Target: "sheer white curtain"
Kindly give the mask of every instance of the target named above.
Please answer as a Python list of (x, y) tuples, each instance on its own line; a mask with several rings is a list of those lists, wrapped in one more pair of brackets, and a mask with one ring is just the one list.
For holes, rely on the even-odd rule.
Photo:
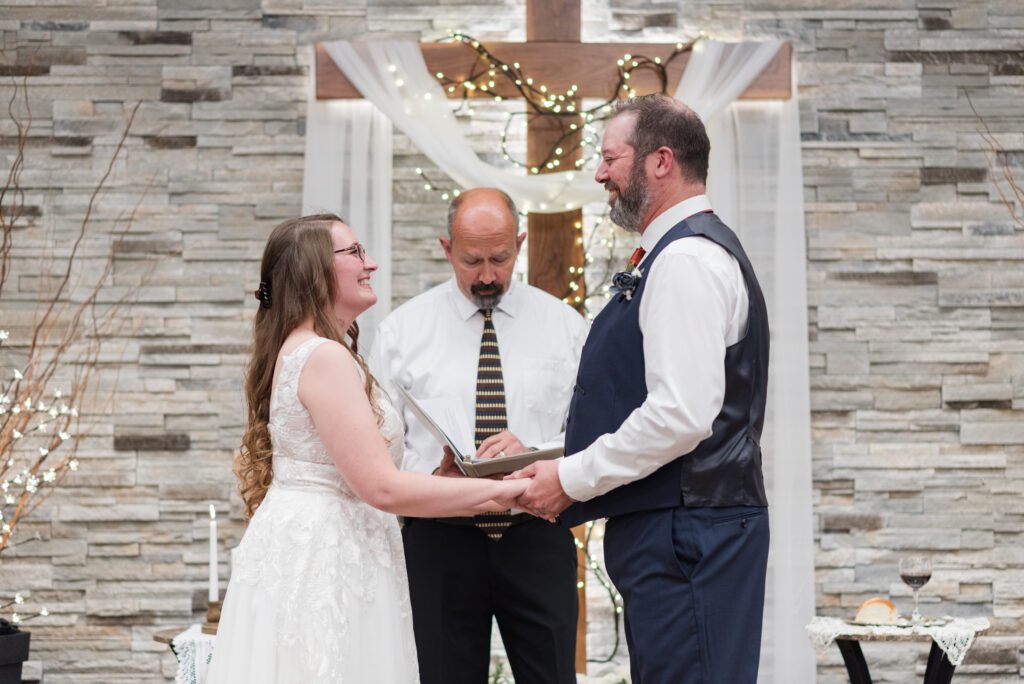
[(303, 213), (335, 212), (346, 220), (379, 268), (371, 280), (379, 302), (360, 317), (360, 349), (368, 349), (377, 325), (390, 310), (391, 289), (392, 127), (388, 118), (367, 100), (318, 101), (311, 96), (307, 103), (307, 121), (303, 189)]
[(338, 41), (324, 44), (328, 53), (347, 77), (365, 97), (373, 102), (446, 174), (462, 187), (487, 185), (501, 188), (515, 199), (520, 209), (532, 212), (558, 212), (580, 207), (587, 202), (605, 202), (605, 191), (593, 181), (591, 173), (571, 171), (541, 175), (527, 175), (520, 169), (499, 168), (482, 161), (470, 146), (451, 111), (446, 94), (434, 76), (427, 71), (418, 43), (404, 42), (353, 43)]
[(703, 115), (713, 145), (707, 189), (716, 212), (738, 233), (756, 268), (766, 298), (772, 330), (772, 347), (768, 415), (763, 439), (765, 475), (771, 509), (771, 541), (760, 682), (776, 684), (806, 683), (815, 681), (814, 654), (803, 628), (814, 615), (814, 596), (808, 351), (806, 305), (806, 267), (798, 105), (795, 77), (792, 81), (793, 97), (785, 101), (735, 101), (772, 58), (779, 47), (778, 42), (729, 45), (707, 41), (697, 45), (675, 96)]

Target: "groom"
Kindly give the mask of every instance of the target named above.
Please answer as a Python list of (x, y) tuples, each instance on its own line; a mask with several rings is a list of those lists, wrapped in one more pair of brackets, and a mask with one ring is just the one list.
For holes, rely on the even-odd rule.
[(566, 430), (565, 458), (557, 462), (537, 462), (513, 476), (535, 478), (519, 502), (533, 513), (571, 525), (607, 516), (604, 544), (608, 572), (623, 597), (633, 684), (754, 684), (757, 678), (769, 533), (759, 442), (765, 413), (769, 343), (766, 307), (756, 276), (737, 237), (712, 211), (705, 190), (710, 144), (699, 116), (679, 102), (664, 95), (648, 95), (621, 104), (606, 128), (596, 180), (610, 192), (611, 218), (625, 230), (641, 233), (641, 246), (630, 261), (629, 273), (616, 276), (617, 292), (593, 323), (582, 355)]

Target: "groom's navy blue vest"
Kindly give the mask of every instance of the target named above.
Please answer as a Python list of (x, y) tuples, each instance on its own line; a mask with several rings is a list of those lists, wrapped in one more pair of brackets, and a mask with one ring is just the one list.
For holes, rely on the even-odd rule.
[[(641, 511), (674, 507), (767, 506), (761, 466), (760, 438), (764, 419), (768, 380), (769, 334), (766, 305), (754, 271), (736, 235), (710, 211), (692, 216), (669, 230), (645, 258), (642, 271), (646, 274), (665, 247), (673, 241), (700, 235), (718, 244), (737, 259), (748, 291), (749, 311), (745, 337), (725, 350), (725, 393), (723, 407), (713, 423), (712, 434), (689, 453), (681, 455), (643, 479), (624, 485), (589, 501), (574, 503), (559, 518), (564, 525), (576, 525), (589, 520)], [(647, 280), (642, 277), (630, 300), (621, 294), (613, 297), (593, 323), (582, 354), (566, 428), (565, 451), (567, 458), (591, 445), (599, 436), (616, 431), (629, 415), (643, 403), (647, 395), (643, 341), (638, 315)], [(678, 349), (678, 364), (688, 364), (687, 349)], [(684, 308), (688, 300), (681, 298), (677, 305)], [(690, 297), (710, 296), (695, 291)]]

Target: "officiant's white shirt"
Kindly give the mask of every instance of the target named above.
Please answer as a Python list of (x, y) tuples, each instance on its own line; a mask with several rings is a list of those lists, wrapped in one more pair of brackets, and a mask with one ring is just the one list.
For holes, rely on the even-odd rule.
[[(408, 390), (467, 457), (475, 453), (473, 437), (477, 371), (484, 318), (476, 306), (460, 292), (454, 278), (406, 302), (381, 322), (367, 361), (372, 372), (400, 410), (405, 424), (406, 446), (403, 469), (429, 473), (441, 464), (442, 446), (404, 405), (395, 386)], [(588, 326), (584, 318), (561, 301), (537, 288), (514, 281), (492, 314), (500, 351), (509, 429), (527, 446), (554, 446), (562, 444), (564, 423)]]
[[(725, 386), (724, 363), (725, 349), (745, 336), (749, 300), (739, 264), (724, 248), (700, 236), (676, 240), (663, 250), (648, 271), (644, 260), (638, 265), (647, 281), (639, 309), (639, 325), (642, 332), (647, 396), (614, 433), (605, 434), (584, 450), (559, 462), (558, 476), (565, 492), (574, 499), (582, 502), (644, 477), (678, 457), (689, 452), (710, 435), (713, 422), (723, 406)], [(684, 200), (655, 218), (641, 236), (641, 246), (649, 253), (672, 227), (690, 216), (712, 208), (706, 196), (701, 195)]]

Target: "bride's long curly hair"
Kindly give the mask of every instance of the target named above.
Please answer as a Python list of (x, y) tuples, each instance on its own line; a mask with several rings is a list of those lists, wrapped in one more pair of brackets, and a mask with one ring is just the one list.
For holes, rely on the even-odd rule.
[(247, 517), (251, 517), (264, 498), (273, 478), (271, 437), (269, 431), (270, 403), (277, 358), (285, 339), (302, 321), (312, 318), (316, 335), (337, 341), (349, 349), (364, 372), (366, 392), (379, 424), (383, 417), (372, 398), (378, 385), (358, 352), (358, 326), (355, 322), (344, 331), (332, 311), (338, 285), (334, 271), (333, 243), (329, 229), (334, 222), (345, 223), (335, 214), (316, 214), (286, 221), (274, 228), (269, 237), (263, 254), (260, 273), (262, 302), (255, 316), (252, 353), (245, 379), (245, 397), (247, 405), (248, 423), (233, 469), (240, 482), (240, 489)]

